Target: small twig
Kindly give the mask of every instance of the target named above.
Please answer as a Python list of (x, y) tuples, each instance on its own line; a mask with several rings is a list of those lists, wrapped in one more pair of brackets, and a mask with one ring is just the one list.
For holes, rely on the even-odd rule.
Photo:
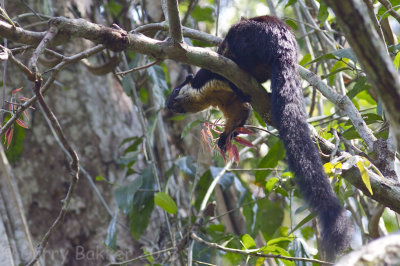
[(335, 140), (335, 146), (330, 155), (330, 160), (333, 160), (336, 155), (340, 145), (340, 139), (338, 135), (337, 130), (333, 128), (331, 128), (330, 133), (334, 136)]
[(69, 204), (76, 184), (79, 178), (79, 159), (74, 149), (70, 145), (62, 131), (62, 129), (57, 119), (44, 100), (41, 91), (42, 79), (37, 68), (37, 61), (40, 55), (45, 49), (47, 45), (55, 36), (57, 32), (57, 28), (51, 27), (34, 52), (32, 57), (29, 62), (29, 67), (33, 70), (34, 76), (34, 91), (41, 107), (45, 114), (46, 118), (50, 121), (53, 128), (63, 146), (68, 152), (71, 159), (70, 167), (72, 179), (66, 196), (63, 201), (63, 205), (56, 219), (48, 230), (38, 246), (36, 256), (26, 265), (34, 265), (36, 262), (43, 253), (48, 243), (49, 238), (55, 230), (61, 223), (68, 210)]
[(231, 168), (226, 170), (229, 172), (234, 171), (264, 171), (268, 170), (275, 171), (279, 171), (283, 172), (288, 170), (286, 169), (269, 168), (257, 168), (247, 169), (235, 168)]
[(181, 22), (182, 25), (186, 25), (187, 19), (188, 21), (189, 16), (192, 12), (195, 6), (197, 5), (198, 1), (199, 0), (190, 0), (189, 6), (184, 16), (184, 17)]
[(25, 0), (22, 0), (23, 4), (37, 17), (41, 20), (46, 20), (46, 17), (42, 17), (41, 14), (38, 13), (25, 2)]
[[(9, 62), (5, 61), (3, 63), (3, 79), (2, 83), (3, 83), (2, 89), (1, 106), (2, 109), (5, 109), (6, 105), (5, 106), (6, 92), (6, 85), (7, 71), (7, 67), (8, 63)], [(4, 113), (1, 113), (0, 116), (0, 126), (2, 126), (4, 121)], [(10, 58), (10, 54), (11, 54), (8, 49), (8, 48), (1, 46), (0, 47), (1, 48), (3, 48), (8, 54), (8, 58)], [(7, 47), (7, 39), (6, 40), (5, 38), (4, 43)]]
[(275, 133), (276, 130), (274, 130), (274, 132), (267, 129), (261, 127), (250, 125), (245, 125), (246, 128), (256, 129), (262, 131), (263, 131), (278, 138), (280, 137)]
[[(85, 58), (99, 52), (104, 49), (104, 45), (98, 45), (79, 53), (69, 57), (65, 57), (64, 60), (52, 69), (53, 72), (51, 76), (41, 88), (41, 94), (45, 94), (47, 90), (48, 90), (55, 79), (56, 74), (62, 69), (68, 65), (77, 62), (83, 58)], [(37, 100), (37, 96), (35, 95), (24, 103), (7, 122), (0, 130), (0, 136), (3, 135), (20, 116), (23, 112), (34, 104)], [(34, 75), (24, 64), (22, 67), (28, 71), (23, 73), (27, 76), (29, 80), (29, 75)]]
[(6, 20), (6, 21), (12, 25), (14, 27), (16, 27), (14, 23), (10, 18), (5, 10), (0, 6), (0, 12)]
[(301, 66), (298, 67), (300, 76), (308, 82), (313, 86), (317, 88), (326, 98), (336, 105), (339, 109), (344, 111), (349, 117), (360, 136), (367, 145), (369, 150), (373, 150), (373, 146), (376, 138), (366, 124), (361, 115), (349, 98), (345, 94), (344, 96), (337, 93), (330, 87), (323, 82), (321, 80), (317, 75)]
[(43, 110), (50, 121), (52, 126), (56, 132), (57, 136), (64, 147), (68, 152), (71, 159), (70, 167), (72, 179), (67, 193), (63, 201), (63, 205), (56, 219), (48, 230), (38, 246), (37, 253), (33, 259), (26, 265), (30, 266), (33, 265), (39, 258), (43, 253), (48, 243), (49, 238), (55, 230), (61, 223), (66, 213), (67, 213), (70, 201), (77, 182), (79, 178), (79, 159), (74, 149), (70, 145), (63, 134), (62, 129), (57, 119), (44, 100), (40, 90), (42, 81), (41, 77), (36, 76), (38, 77), (35, 81), (34, 91)]
[(38, 59), (40, 55), (45, 49), (50, 41), (55, 37), (58, 31), (58, 28), (54, 26), (50, 26), (44, 37), (38, 46), (35, 50), (30, 60), (29, 61), (28, 67), (35, 73), (38, 73), (37, 64)]
[(333, 263), (328, 262), (320, 260), (307, 258), (293, 257), (284, 256), (280, 255), (267, 254), (260, 252), (260, 249), (255, 249), (241, 250), (230, 248), (225, 247), (218, 244), (206, 241), (201, 238), (194, 233), (191, 233), (191, 238), (199, 242), (208, 246), (209, 247), (218, 249), (227, 252), (239, 254), (248, 256), (252, 256), (268, 258), (282, 259), (290, 261), (296, 261), (311, 262), (328, 265), (333, 265)]
[(129, 70), (115, 73), (117, 75), (124, 75), (137, 71), (148, 68), (154, 65), (159, 63), (160, 62), (162, 61), (158, 59), (150, 63), (143, 66), (136, 67)]
[(162, 250), (147, 254), (148, 255), (143, 255), (135, 258), (120, 262), (115, 262), (107, 264), (107, 266), (121, 265), (125, 265), (129, 263), (133, 262), (137, 260), (144, 259), (150, 256), (151, 256), (164, 253), (175, 249), (172, 247), (170, 248), (169, 248)]
[[(391, 1), (385, 0), (377, 0), (387, 9), (387, 13), (388, 11), (391, 16), (393, 16), (400, 24), (400, 16), (393, 8), (390, 2)], [(380, 19), (381, 20), (384, 15), (382, 15)]]

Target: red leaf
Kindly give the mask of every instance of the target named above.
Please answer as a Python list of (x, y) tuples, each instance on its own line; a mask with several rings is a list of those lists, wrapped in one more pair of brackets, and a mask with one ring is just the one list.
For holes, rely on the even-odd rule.
[(213, 126), (215, 127), (220, 120), (220, 118), (218, 118), (218, 119), (214, 121)]
[(227, 150), (229, 158), (229, 159), (232, 163), (233, 156), (233, 153), (232, 148), (231, 148), (227, 149)]
[(249, 147), (253, 147), (254, 145), (249, 141), (240, 137), (236, 137), (234, 138), (236, 142), (242, 145)]
[(235, 132), (237, 132), (239, 134), (244, 134), (251, 135), (255, 133), (251, 130), (245, 127), (239, 127), (237, 128), (236, 128)]
[(220, 135), (221, 133), (222, 135), (222, 132), (213, 127), (212, 130), (215, 132)]
[(238, 149), (236, 145), (232, 145), (232, 148), (231, 148), (233, 155), (234, 161), (238, 166), (239, 162), (239, 154)]
[(13, 104), (9, 103), (9, 111), (11, 111), (12, 113), (13, 109)]
[(220, 149), (219, 148), (220, 153), (223, 158), (225, 164), (226, 164), (226, 160), (225, 153)]
[(7, 142), (7, 149), (8, 149), (12, 140), (13, 136), (13, 128), (9, 128), (6, 132), (5, 135), (5, 139)]
[(24, 128), (28, 129), (28, 127), (24, 121), (22, 119), (18, 118), (16, 121), (17, 124)]
[(27, 101), (30, 99), (28, 98), (23, 96), (19, 96), (18, 99), (22, 101)]
[(206, 132), (207, 134), (211, 140), (211, 141), (215, 141), (214, 140), (213, 136), (209, 128), (207, 128)]
[(231, 162), (233, 158), (233, 156), (232, 143), (229, 137), (228, 137), (226, 141), (226, 149), (228, 153), (229, 159)]
[(12, 91), (12, 93), (13, 95), (20, 91), (22, 88), (23, 87), (16, 89)]
[(205, 145), (210, 152), (211, 154), (212, 152), (211, 148), (210, 150), (210, 146), (209, 139), (207, 137), (206, 132), (203, 128), (201, 131), (201, 133), (203, 138), (202, 139), (203, 141), (202, 142), (203, 146), (202, 144), (203, 148)]
[(27, 121), (28, 120), (29, 122), (30, 118), (30, 117), (27, 111), (25, 110), (24, 109), (23, 114)]

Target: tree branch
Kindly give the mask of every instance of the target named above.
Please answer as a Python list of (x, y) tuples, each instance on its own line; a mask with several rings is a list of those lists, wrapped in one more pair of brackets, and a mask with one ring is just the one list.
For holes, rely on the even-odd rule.
[(299, 73), (303, 79), (307, 80), (310, 84), (315, 87), (329, 100), (336, 105), (339, 109), (343, 110), (350, 119), (360, 136), (364, 141), (367, 145), (370, 150), (373, 150), (374, 143), (376, 140), (376, 138), (366, 124), (361, 115), (349, 98), (345, 94), (344, 96), (337, 93), (322, 81), (317, 75), (303, 67), (299, 65)]
[[(169, 43), (152, 39), (141, 34), (134, 33), (127, 35), (124, 31), (109, 28), (89, 22), (83, 19), (68, 19), (61, 17), (50, 19), (49, 24), (54, 25), (58, 27), (59, 32), (52, 42), (52, 45), (66, 43), (73, 37), (85, 38), (99, 44), (103, 44), (107, 48), (118, 51), (124, 49), (128, 49), (161, 59), (169, 58), (189, 64), (195, 65), (209, 69), (221, 75), (230, 80), (237, 86), (247, 93), (252, 97), (252, 106), (262, 117), (265, 122), (269, 124), (273, 124), (270, 114), (270, 97), (263, 87), (251, 76), (240, 68), (232, 61), (216, 53), (203, 48), (191, 47), (184, 43), (181, 46), (177, 47)], [(30, 44), (37, 43), (40, 41), (38, 36), (44, 37), (44, 33), (32, 35), (32, 38), (27, 38), (30, 32), (24, 31), (19, 28), (13, 30), (8, 24), (0, 22), (0, 35), (15, 40), (29, 40)]]
[(400, 22), (400, 16), (393, 8), (390, 2), (391, 1), (385, 0), (378, 0), (386, 9), (389, 14), (395, 18), (398, 22), (399, 24)]
[[(363, 192), (363, 194), (367, 196), (388, 207), (394, 211), (400, 214), (400, 184), (392, 179), (384, 178), (376, 174), (372, 171), (368, 171), (371, 187), (373, 192), (372, 196), (366, 187), (359, 170), (356, 166), (352, 166), (349, 162), (346, 167), (344, 162), (343, 167), (342, 177), (348, 181), (354, 186)], [(323, 138), (318, 137), (318, 135), (314, 133), (314, 137), (318, 143), (321, 150), (325, 153), (331, 153), (336, 146)], [(342, 151), (338, 151), (338, 156), (344, 156), (350, 158), (353, 157), (346, 152)]]
[(169, 25), (170, 25), (169, 31), (174, 43), (183, 43), (182, 28), (179, 15), (178, 4), (177, 0), (167, 0), (168, 14)]
[(397, 144), (397, 150), (400, 150), (400, 113), (398, 110), (398, 104), (400, 101), (400, 78), (388, 54), (385, 46), (373, 26), (370, 17), (365, 15), (368, 11), (365, 5), (362, 1), (350, 0), (324, 0), (333, 10), (337, 16), (337, 20), (343, 29), (349, 43), (353, 49), (368, 78), (372, 85), (372, 88), (382, 101), (384, 105), (391, 124), (395, 133)]
[(206, 241), (201, 238), (194, 233), (191, 233), (191, 238), (198, 242), (199, 242), (208, 246), (209, 247), (221, 250), (227, 252), (239, 254), (248, 256), (252, 256), (268, 258), (282, 259), (290, 261), (295, 261), (312, 262), (325, 265), (333, 265), (333, 263), (328, 262), (315, 259), (305, 258), (295, 257), (291, 257), (280, 255), (266, 254), (259, 250), (261, 249), (255, 249), (241, 250), (225, 247), (218, 244)]
[[(202, 41), (216, 46), (220, 44), (221, 43), (223, 39), (220, 37), (213, 35), (197, 30), (186, 27), (182, 27), (182, 30), (183, 36), (193, 39)], [(131, 32), (139, 33), (143, 33), (149, 31), (156, 30), (169, 31), (169, 26), (168, 22), (164, 21), (164, 22), (157, 23), (153, 23), (140, 26), (136, 28), (132, 31)]]

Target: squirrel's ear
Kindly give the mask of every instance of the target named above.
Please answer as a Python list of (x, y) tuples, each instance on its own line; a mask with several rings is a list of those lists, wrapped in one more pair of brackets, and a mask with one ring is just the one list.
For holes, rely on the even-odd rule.
[(194, 76), (193, 74), (188, 74), (186, 78), (184, 83), (186, 84), (187, 83), (191, 82), (193, 80)]

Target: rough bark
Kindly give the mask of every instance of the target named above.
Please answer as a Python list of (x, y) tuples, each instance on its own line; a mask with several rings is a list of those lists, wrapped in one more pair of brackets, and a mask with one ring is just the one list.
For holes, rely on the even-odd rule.
[[(119, 145), (124, 138), (142, 135), (131, 100), (123, 91), (121, 86), (110, 74), (105, 76), (94, 76), (81, 64), (74, 64), (61, 72), (45, 99), (56, 115), (67, 137), (80, 156), (82, 165), (93, 178), (100, 174), (112, 182), (123, 183), (124, 173), (114, 159)], [(32, 237), (35, 244), (39, 242), (56, 217), (62, 205), (60, 200), (64, 198), (69, 181), (68, 162), (53, 136), (37, 105), (32, 114), (30, 129), (26, 133), (21, 156), (11, 163), (22, 199)], [(115, 254), (104, 245), (107, 227), (111, 218), (90, 186), (87, 179), (81, 174), (71, 205), (70, 210), (60, 228), (51, 236), (49, 244), (42, 257), (47, 265), (101, 265), (109, 261), (115, 261), (117, 254), (123, 259), (131, 258), (141, 252), (138, 243), (131, 238), (127, 228), (118, 226), (118, 243), (121, 251)], [(22, 74), (9, 63), (7, 77), (13, 77), (7, 80), (7, 89), (23, 87), (23, 95), (28, 97), (32, 95), (31, 89), (32, 83), (26, 80)], [(114, 188), (109, 184), (95, 183), (112, 210), (116, 209), (112, 193)], [(75, 41), (70, 45), (62, 46), (63, 53), (70, 55), (81, 51), (91, 45), (84, 41)], [(61, 15), (67, 3), (54, 3), (54, 9)], [(14, 11), (10, 15), (24, 12), (22, 5), (12, 8), (10, 3), (9, 8)], [(25, 263), (32, 258), (32, 254), (21, 254), (21, 261)], [(30, 58), (28, 53), (25, 58)]]

